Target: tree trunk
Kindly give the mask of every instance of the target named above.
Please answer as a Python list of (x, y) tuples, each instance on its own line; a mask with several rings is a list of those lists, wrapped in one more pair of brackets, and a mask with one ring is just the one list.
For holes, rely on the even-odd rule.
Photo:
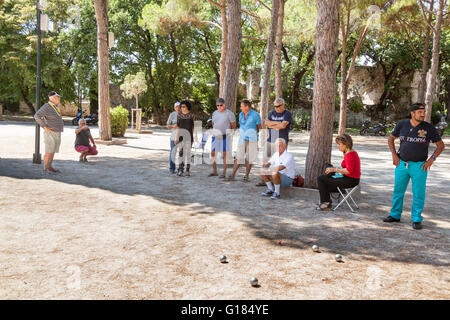
[(241, 29), (241, 0), (228, 0), (228, 38), (226, 58), (226, 73), (224, 87), (224, 93), (223, 97), (228, 108), (235, 113), (236, 111), (237, 89), (238, 89), (241, 53), (242, 30)]
[(340, 106), (339, 127), (338, 134), (341, 135), (345, 133), (346, 127), (347, 111), (346, 113), (347, 103), (348, 89), (347, 72), (347, 68), (346, 64), (347, 60), (347, 46), (348, 32), (350, 28), (349, 24), (350, 20), (350, 8), (347, 7), (347, 15), (346, 26), (342, 21), (341, 24), (342, 48), (341, 57), (341, 83), (340, 102)]
[[(358, 55), (363, 41), (366, 33), (367, 33), (370, 22), (373, 16), (371, 16), (362, 30), (352, 55), (352, 59), (350, 64), (349, 71), (345, 70), (345, 77), (342, 77), (341, 93), (340, 98), (340, 117), (338, 134), (340, 135), (344, 134), (346, 130), (347, 108), (348, 87), (354, 68), (356, 61)], [(347, 30), (345, 36), (346, 41), (348, 38), (350, 25), (350, 9), (348, 9), (347, 22)], [(346, 69), (346, 53), (344, 56), (344, 43), (343, 46), (342, 58), (343, 62), (341, 68)], [(346, 43), (345, 45), (345, 52), (346, 50)]]
[(443, 17), (443, 13), (446, 1), (442, 0), (439, 0), (439, 6), (437, 14), (435, 26), (434, 25), (433, 45), (430, 81), (428, 84), (426, 96), (426, 110), (425, 121), (431, 122), (432, 105), (434, 100), (435, 90), (439, 64), (440, 40), (441, 28)]
[(227, 13), (226, 0), (221, 0), (221, 4), (222, 28), (222, 45), (221, 49), (220, 68), (219, 94), (220, 98), (224, 96), (225, 77), (226, 73), (226, 58), (227, 54), (228, 36), (228, 32)]
[(247, 99), (251, 101), (252, 103), (256, 103), (259, 102), (260, 87), (261, 77), (261, 70), (260, 68), (256, 68), (251, 70), (250, 70), (248, 74), (247, 89)]
[(276, 36), (276, 42), (275, 65), (275, 88), (276, 98), (282, 98), (282, 65), (281, 61), (283, 44), (283, 34), (284, 30), (283, 26), (284, 22), (284, 14), (285, 0), (279, 0), (279, 5), (278, 22)]
[(278, 23), (278, 14), (281, 0), (272, 0), (272, 8), (271, 21), (270, 32), (267, 45), (267, 50), (265, 58), (262, 93), (261, 92), (260, 114), (263, 126), (265, 128), (264, 122), (268, 117), (268, 108), (270, 89), (270, 82), (272, 67), (273, 58), (273, 54)]
[(317, 187), (317, 177), (324, 173), (326, 165), (331, 159), (331, 154), (333, 131), (333, 124), (336, 89), (336, 65), (338, 54), (339, 22), (339, 0), (318, 0), (317, 2), (316, 47), (316, 55), (313, 104), (311, 131), (305, 166), (305, 187)]
[[(418, 86), (418, 93), (417, 102), (424, 103), (425, 99), (425, 95), (427, 88), (427, 75), (428, 71), (429, 53), (430, 40), (432, 29), (427, 25), (426, 31), (426, 35), (424, 48), (424, 52), (422, 58), (422, 67), (420, 75), (420, 78)], [(431, 26), (433, 14), (431, 13), (429, 15), (428, 22)], [(430, 8), (434, 8), (434, 0), (432, 0)]]
[(109, 85), (109, 60), (108, 53), (109, 55), (108, 38), (108, 0), (96, 0), (94, 1), (97, 24), (98, 58), (98, 85), (99, 107), (99, 131), (100, 139), (106, 141), (112, 140), (112, 137), (110, 123), (110, 108)]

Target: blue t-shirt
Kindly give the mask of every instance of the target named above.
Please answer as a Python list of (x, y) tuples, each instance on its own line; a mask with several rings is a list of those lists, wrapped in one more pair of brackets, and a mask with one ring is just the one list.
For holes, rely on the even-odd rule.
[(409, 118), (398, 122), (392, 132), (392, 136), (399, 137), (400, 141), (399, 157), (404, 161), (410, 161), (419, 162), (426, 161), (428, 157), (428, 151), (430, 140), (434, 143), (441, 141), (441, 139), (435, 127), (429, 123), (424, 121), (415, 127), (412, 126)]
[(251, 109), (249, 113), (248, 112), (247, 119), (242, 111), (239, 115), (240, 134), (239, 137), (239, 144), (244, 144), (244, 140), (253, 141), (258, 141), (258, 129), (257, 125), (261, 125), (261, 119), (259, 113)]
[[(286, 127), (285, 129), (279, 130), (269, 129), (269, 137), (267, 141), (271, 143), (274, 143), (277, 138), (283, 138), (288, 144), (289, 140), (289, 132), (291, 128), (292, 118), (292, 114), (288, 110), (284, 110), (283, 113), (277, 113), (275, 110), (270, 113), (268, 120), (273, 121), (281, 122), (288, 121), (289, 123)], [(276, 137), (276, 133), (272, 139), (272, 131), (278, 131), (280, 136)]]

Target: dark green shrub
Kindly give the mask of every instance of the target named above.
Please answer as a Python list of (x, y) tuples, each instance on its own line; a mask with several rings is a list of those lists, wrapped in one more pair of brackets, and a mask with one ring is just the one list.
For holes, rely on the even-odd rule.
[(309, 113), (302, 110), (294, 110), (292, 113), (292, 126), (291, 124), (292, 129), (299, 130), (307, 130), (308, 128), (308, 123), (311, 122), (312, 117)]
[(437, 102), (433, 102), (432, 107), (431, 123), (436, 124), (440, 122), (444, 109), (443, 105), (439, 102), (435, 101)]
[(363, 106), (362, 102), (359, 101), (355, 99), (352, 99), (349, 103), (348, 108), (353, 112), (358, 113), (362, 110)]
[(128, 127), (128, 117), (129, 113), (128, 110), (119, 105), (120, 106), (118, 106), (114, 108), (110, 108), (111, 130), (113, 138), (114, 137), (123, 137), (125, 134), (125, 132)]

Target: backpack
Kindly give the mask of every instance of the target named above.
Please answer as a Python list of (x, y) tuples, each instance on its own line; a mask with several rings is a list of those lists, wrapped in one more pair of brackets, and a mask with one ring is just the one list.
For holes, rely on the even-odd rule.
[(304, 183), (304, 178), (300, 175), (298, 175), (294, 177), (292, 184), (295, 187), (303, 187)]

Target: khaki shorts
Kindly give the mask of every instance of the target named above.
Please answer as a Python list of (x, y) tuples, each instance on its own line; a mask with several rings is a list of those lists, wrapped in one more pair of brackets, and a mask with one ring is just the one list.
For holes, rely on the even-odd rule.
[(239, 164), (245, 164), (245, 161), (247, 161), (251, 164), (255, 164), (257, 160), (258, 154), (258, 143), (255, 141), (250, 141), (246, 140), (245, 139), (244, 144), (238, 144), (237, 151), (237, 160)]
[(44, 131), (44, 135), (45, 153), (58, 153), (59, 151), (60, 146), (61, 142), (61, 132), (49, 131), (51, 132)]

